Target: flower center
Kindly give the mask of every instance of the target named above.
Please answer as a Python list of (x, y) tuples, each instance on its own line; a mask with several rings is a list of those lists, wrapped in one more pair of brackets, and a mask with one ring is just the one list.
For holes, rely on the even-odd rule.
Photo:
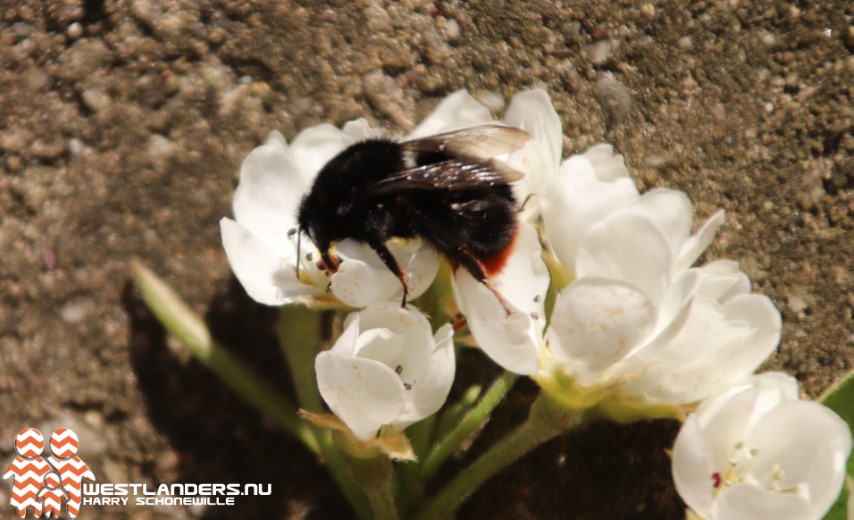
[(785, 488), (782, 483), (786, 473), (778, 463), (772, 465), (769, 477), (764, 485), (756, 477), (753, 473), (753, 464), (759, 454), (759, 449), (751, 448), (744, 443), (740, 441), (733, 448), (732, 454), (728, 461), (728, 468), (722, 473), (717, 471), (711, 475), (715, 495), (722, 489), (741, 483), (746, 483), (761, 486), (770, 491), (780, 494), (797, 494), (797, 487)]
[[(299, 281), (308, 285), (315, 285), (323, 287), (327, 282), (325, 281), (326, 275), (324, 271), (319, 264), (323, 264), (321, 260), (317, 258), (310, 240), (302, 239), (302, 243), (299, 244), (300, 238), (296, 228), (290, 228), (287, 233), (288, 238), (294, 246), (295, 250), (299, 251), (300, 256), (297, 260), (298, 265)], [(296, 269), (296, 264), (292, 268)]]

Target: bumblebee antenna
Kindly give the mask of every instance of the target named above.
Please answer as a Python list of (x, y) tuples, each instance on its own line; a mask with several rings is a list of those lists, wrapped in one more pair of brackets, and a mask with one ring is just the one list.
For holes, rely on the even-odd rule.
[(296, 271), (296, 276), (299, 281), (300, 268), (301, 260), (301, 230), (298, 225), (296, 229), (297, 237), (297, 248)]

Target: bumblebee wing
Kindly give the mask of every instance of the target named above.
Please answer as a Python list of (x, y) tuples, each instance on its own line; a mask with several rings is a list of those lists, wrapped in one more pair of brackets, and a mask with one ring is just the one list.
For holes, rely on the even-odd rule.
[(463, 160), (453, 159), (417, 167), (404, 170), (384, 178), (371, 185), (368, 191), (373, 195), (378, 195), (396, 192), (415, 191), (460, 190), (483, 188), (511, 182), (521, 179), (523, 174), (508, 167), (497, 164), (493, 161), (470, 162)]
[(399, 144), (406, 150), (416, 152), (426, 152), (443, 153), (451, 157), (476, 161), (482, 161), (518, 150), (526, 144), (529, 138), (528, 134), (523, 130), (517, 128), (492, 124), (488, 124), (435, 135), (428, 137), (407, 141)]

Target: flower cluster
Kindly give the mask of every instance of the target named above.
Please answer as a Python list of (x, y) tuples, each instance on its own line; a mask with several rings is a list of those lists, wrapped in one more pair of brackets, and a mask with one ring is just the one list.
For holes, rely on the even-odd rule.
[(724, 220), (723, 211), (716, 212), (691, 235), (692, 205), (683, 192), (659, 188), (640, 195), (631, 182), (621, 156), (614, 156), (609, 146), (603, 145), (565, 161), (546, 198), (543, 218), (545, 234), (560, 267), (575, 277), (558, 295), (546, 338), (546, 364), (551, 365), (550, 384), (568, 374), (576, 385), (586, 388), (616, 387), (618, 398), (656, 403), (685, 404), (700, 401), (752, 373), (775, 350), (781, 331), (780, 315), (768, 297), (750, 293), (750, 282), (734, 262), (723, 260), (692, 268)]
[[(679, 491), (690, 507), (705, 518), (733, 518), (732, 510), (748, 511), (746, 518), (772, 517), (789, 507), (804, 512), (799, 518), (818, 518), (839, 492), (851, 435), (838, 418), (820, 405), (797, 400), (796, 382), (779, 376), (751, 375), (775, 349), (781, 336), (781, 317), (768, 297), (752, 293), (748, 278), (733, 261), (721, 260), (695, 266), (725, 220), (723, 211), (716, 212), (693, 230), (693, 205), (684, 193), (666, 188), (639, 193), (621, 156), (605, 143), (562, 160), (562, 125), (548, 95), (540, 89), (516, 94), (499, 124), (522, 128), (531, 137), (525, 147), (499, 159), (525, 176), (512, 187), (521, 207), (518, 234), (505, 268), (490, 280), (494, 291), (460, 268), (453, 273), (453, 300), (471, 335), (486, 355), (508, 371), (533, 377), (553, 400), (568, 408), (593, 408), (619, 420), (664, 415), (682, 418), (686, 406), (703, 403), (687, 420), (674, 449), (674, 474)], [(301, 198), (325, 163), (349, 145), (379, 134), (362, 119), (339, 129), (326, 124), (303, 130), (290, 144), (276, 131), (244, 160), (234, 201), (234, 219), (221, 220), (222, 238), (232, 269), (251, 297), (264, 304), (342, 305), (362, 309), (349, 315), (333, 348), (317, 356), (315, 368), (320, 393), (329, 407), (360, 440), (399, 431), (440, 409), (452, 384), (455, 368), (451, 326), (443, 325), (434, 334), (425, 316), (414, 306), (400, 309), (401, 284), (371, 248), (350, 238), (334, 245), (341, 266), (330, 276), (318, 262), (318, 250), (297, 230), (296, 215)], [(447, 97), (405, 140), (495, 122), (489, 110), (461, 90)], [(418, 239), (387, 244), (407, 276), (410, 300), (425, 292), (436, 276), (442, 258)], [(759, 510), (750, 505), (761, 494)]]

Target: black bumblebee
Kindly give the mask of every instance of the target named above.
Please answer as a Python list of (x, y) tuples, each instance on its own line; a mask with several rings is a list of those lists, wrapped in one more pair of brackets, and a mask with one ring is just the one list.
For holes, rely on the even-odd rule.
[(321, 254), (321, 268), (334, 273), (340, 261), (329, 251), (336, 242), (349, 238), (368, 244), (403, 284), (403, 307), (408, 297), (407, 276), (385, 244), (390, 239), (419, 237), (446, 257), (455, 268), (462, 267), (496, 294), (504, 305), (504, 300), (491, 286), (488, 277), (500, 271), (510, 253), (517, 234), (517, 204), (509, 184), (522, 178), (522, 174), (492, 158), (523, 148), (529, 135), (521, 129), (496, 125), (485, 125), (403, 142), (386, 139), (370, 139), (348, 147), (327, 163), (318, 174), (311, 189), (302, 199), (297, 217), (299, 228), (314, 242)]

